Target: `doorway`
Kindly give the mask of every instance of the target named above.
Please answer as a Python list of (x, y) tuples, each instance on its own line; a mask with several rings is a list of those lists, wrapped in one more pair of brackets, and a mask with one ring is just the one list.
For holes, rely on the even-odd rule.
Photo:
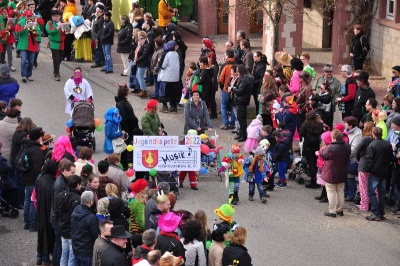
[(228, 33), (229, 13), (229, 0), (222, 0), (218, 1), (218, 26), (217, 31), (218, 29), (218, 34), (226, 34)]
[(325, 10), (323, 13), (323, 22), (322, 29), (323, 27), (322, 36), (322, 48), (332, 48), (332, 38), (333, 26), (333, 22), (334, 10), (332, 9), (330, 10)]

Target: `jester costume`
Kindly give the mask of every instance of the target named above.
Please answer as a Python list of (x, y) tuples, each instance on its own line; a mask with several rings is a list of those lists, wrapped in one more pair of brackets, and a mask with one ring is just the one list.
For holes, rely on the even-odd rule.
[(225, 156), (222, 160), (222, 164), (224, 168), (227, 185), (229, 184), (229, 203), (236, 205), (239, 201), (238, 193), (240, 186), (240, 178), (244, 173), (243, 165), (244, 161), (244, 157), (240, 152), (241, 146), (239, 145), (235, 144), (231, 146), (231, 151), (225, 155)]

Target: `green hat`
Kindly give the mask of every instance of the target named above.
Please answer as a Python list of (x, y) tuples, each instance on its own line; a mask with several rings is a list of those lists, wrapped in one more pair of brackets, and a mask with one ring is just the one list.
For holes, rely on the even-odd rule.
[(214, 210), (218, 217), (227, 222), (232, 223), (233, 221), (232, 217), (235, 213), (235, 210), (233, 206), (228, 204), (224, 204), (219, 208)]

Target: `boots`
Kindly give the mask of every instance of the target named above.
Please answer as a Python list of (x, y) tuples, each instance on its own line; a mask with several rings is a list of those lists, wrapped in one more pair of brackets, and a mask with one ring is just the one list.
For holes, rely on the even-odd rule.
[(239, 201), (238, 192), (236, 192), (238, 191), (234, 192), (233, 196), (232, 205), (237, 205), (237, 204)]

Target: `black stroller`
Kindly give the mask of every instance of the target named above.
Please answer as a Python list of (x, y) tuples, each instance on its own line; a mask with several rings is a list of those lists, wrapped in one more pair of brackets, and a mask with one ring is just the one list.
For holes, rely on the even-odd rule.
[(170, 192), (173, 192), (178, 200), (179, 194), (179, 188), (178, 173), (177, 171), (171, 172), (165, 172), (159, 171), (161, 172), (157, 172), (156, 181), (156, 185), (161, 182), (167, 182), (170, 186)]
[[(3, 217), (17, 218), (19, 215), (19, 210), (13, 206), (9, 204), (6, 200), (0, 197), (1, 208), (0, 211)], [(14, 188), (15, 185), (13, 183), (9, 178), (8, 174), (0, 174), (0, 189), (4, 192), (7, 190)]]
[(94, 120), (94, 104), (84, 101), (74, 102), (72, 108), (73, 106), (72, 117), (73, 125), (71, 129), (72, 135), (76, 140), (76, 144), (79, 146), (85, 146), (91, 148), (95, 151), (96, 147), (96, 141), (93, 135), (95, 129)]
[(295, 166), (295, 168), (289, 173), (288, 177), (290, 180), (294, 180), (299, 184), (303, 184), (305, 179), (308, 175), (309, 174), (307, 161), (306, 161), (305, 157), (301, 157), (301, 160), (300, 158), (296, 158), (294, 162)]

